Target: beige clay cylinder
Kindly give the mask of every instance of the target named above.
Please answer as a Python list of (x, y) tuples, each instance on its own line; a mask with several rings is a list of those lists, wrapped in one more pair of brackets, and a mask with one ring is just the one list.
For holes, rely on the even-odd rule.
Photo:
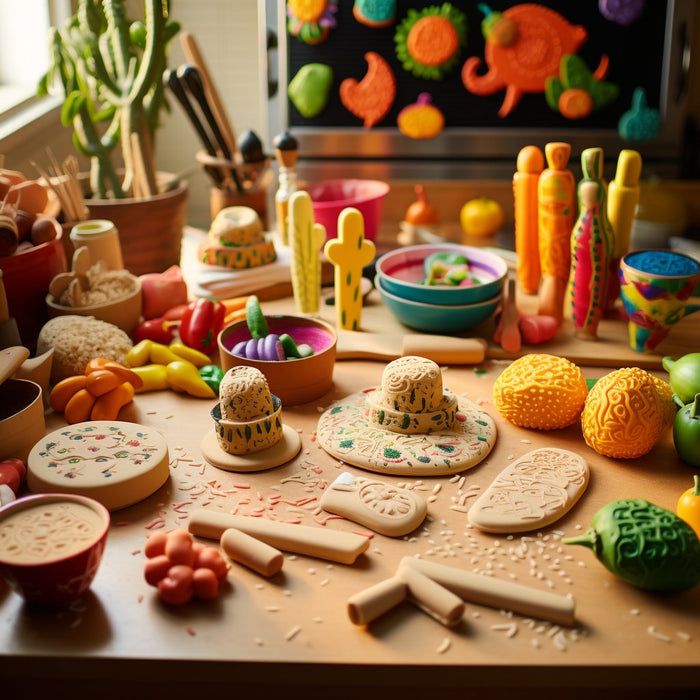
[(446, 626), (454, 626), (460, 622), (463, 616), (465, 607), (462, 599), (438, 583), (411, 566), (401, 566), (397, 574), (398, 578), (405, 582), (408, 588), (409, 599), (430, 615)]
[(220, 544), (225, 553), (233, 560), (249, 568), (266, 577), (271, 577), (277, 574), (282, 568), (284, 559), (281, 551), (235, 528), (229, 528), (221, 535)]
[(395, 577), (391, 577), (357, 593), (349, 598), (347, 604), (348, 615), (352, 623), (356, 625), (367, 625), (403, 601), (407, 595), (407, 587), (405, 582)]

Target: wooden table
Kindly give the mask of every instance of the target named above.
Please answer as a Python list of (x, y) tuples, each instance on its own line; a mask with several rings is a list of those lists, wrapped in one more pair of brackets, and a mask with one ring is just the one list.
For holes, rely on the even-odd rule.
[[(700, 587), (679, 595), (653, 595), (638, 590), (613, 577), (584, 548), (562, 545), (561, 538), (586, 529), (594, 512), (612, 499), (639, 496), (673, 510), (679, 495), (691, 485), (693, 471), (677, 459), (669, 430), (646, 457), (622, 462), (599, 456), (584, 444), (579, 425), (551, 433), (520, 429), (502, 420), (491, 401), (492, 385), (506, 361), (488, 358), (481, 366), (445, 367), (444, 385), (481, 403), (497, 422), (499, 440), (484, 463), (459, 475), (420, 478), (380, 477), (421, 491), (429, 499), (428, 519), (410, 536), (394, 539), (375, 534), (366, 553), (352, 566), (286, 554), (283, 573), (268, 581), (234, 563), (226, 589), (216, 601), (168, 609), (143, 579), (143, 544), (150, 531), (186, 526), (188, 514), (197, 506), (288, 520), (322, 528), (356, 531), (363, 529), (347, 520), (331, 519), (317, 506), (324, 489), (343, 470), (361, 473), (329, 456), (315, 443), (315, 426), (323, 408), (352, 392), (379, 384), (383, 362), (347, 361), (336, 363), (333, 390), (316, 402), (283, 409), (283, 420), (302, 435), (302, 452), (291, 463), (263, 473), (233, 474), (205, 464), (198, 445), (211, 428), (210, 401), (186, 398), (170, 391), (139, 395), (120, 417), (161, 429), (169, 442), (171, 477), (160, 490), (141, 503), (114, 513), (106, 551), (89, 595), (61, 612), (24, 607), (20, 597), (0, 583), (0, 689), (8, 700), (31, 688), (37, 697), (137, 696), (200, 697), (211, 692), (286, 698), (378, 696), (397, 691), (409, 699), (437, 692), (451, 698), (473, 692), (489, 698), (516, 695), (535, 698), (556, 690), (570, 697), (627, 697), (619, 689), (635, 689), (635, 697), (690, 697), (700, 686)], [(365, 629), (351, 624), (345, 609), (347, 597), (391, 575), (405, 555), (418, 556), (576, 598), (576, 626), (567, 628), (468, 603), (463, 622), (450, 630), (406, 602)], [(576, 451), (588, 460), (593, 474), (586, 494), (568, 515), (548, 528), (521, 536), (488, 535), (468, 527), (465, 509), (507, 463), (534, 448), (553, 445)], [(373, 292), (363, 318), (370, 328), (400, 332)], [(264, 302), (265, 313), (293, 310), (291, 299)], [(611, 345), (624, 348), (624, 328), (618, 320)], [(599, 377), (610, 368), (586, 366), (586, 377)], [(47, 430), (63, 425), (61, 416), (49, 415)], [(323, 315), (332, 319), (333, 308), (324, 306)]]

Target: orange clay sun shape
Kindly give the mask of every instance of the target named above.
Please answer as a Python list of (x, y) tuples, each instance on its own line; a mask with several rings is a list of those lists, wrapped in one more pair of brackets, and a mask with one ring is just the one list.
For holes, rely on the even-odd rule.
[(444, 3), (440, 6), (431, 6), (419, 11), (410, 8), (406, 17), (397, 27), (394, 37), (397, 58), (401, 61), (403, 68), (418, 78), (440, 80), (456, 65), (461, 47), (466, 44), (466, 16), (449, 3)]

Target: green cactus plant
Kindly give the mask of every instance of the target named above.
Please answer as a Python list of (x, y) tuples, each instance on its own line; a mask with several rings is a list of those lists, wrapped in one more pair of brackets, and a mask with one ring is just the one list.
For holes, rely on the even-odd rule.
[(73, 128), (73, 142), (78, 152), (90, 159), (90, 186), (93, 197), (103, 199), (108, 197), (122, 198), (133, 193), (136, 152), (143, 154), (145, 176), (152, 181), (156, 180), (151, 148), (163, 109), (167, 107), (162, 77), (167, 64), (167, 46), (180, 29), (179, 23), (169, 19), (169, 0), (144, 0), (144, 20), (131, 21), (127, 16), (125, 0), (79, 0), (77, 11), (62, 29), (52, 28), (50, 35), (50, 66), (37, 87), (40, 95), (56, 94), (63, 99), (61, 118), (63, 124)]

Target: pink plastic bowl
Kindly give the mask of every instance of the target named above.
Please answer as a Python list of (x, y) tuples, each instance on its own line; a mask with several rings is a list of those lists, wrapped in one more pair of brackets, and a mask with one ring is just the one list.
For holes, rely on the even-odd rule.
[(365, 229), (364, 234), (366, 239), (375, 240), (378, 233), (381, 220), (383, 202), (390, 188), (386, 182), (373, 180), (347, 179), (325, 181), (309, 186), (307, 190), (312, 200), (312, 206), (316, 223), (322, 224), (326, 229), (328, 238), (335, 238), (337, 234), (337, 226), (338, 218), (343, 209), (350, 207), (358, 209), (363, 216)]

